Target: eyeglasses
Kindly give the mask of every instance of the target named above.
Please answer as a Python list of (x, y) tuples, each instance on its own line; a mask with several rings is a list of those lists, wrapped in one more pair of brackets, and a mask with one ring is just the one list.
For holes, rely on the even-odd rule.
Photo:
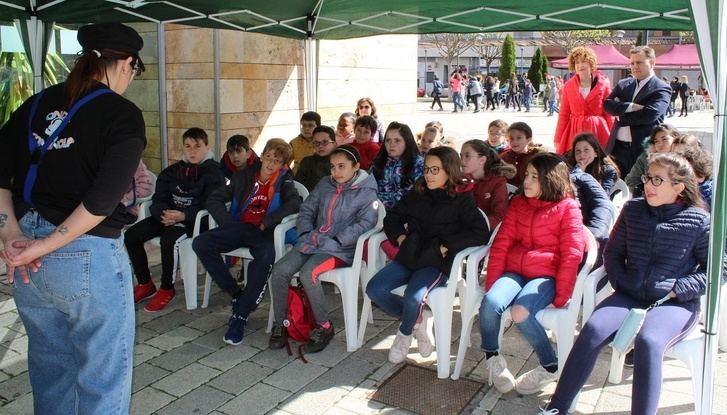
[(425, 165), (423, 169), (423, 173), (426, 174), (438, 175), (441, 169), (437, 166), (434, 166), (430, 167)]
[[(663, 183), (666, 181), (666, 180), (658, 176), (642, 175), (641, 178), (642, 183), (646, 184), (650, 181), (653, 186), (658, 187)], [(675, 184), (673, 181), (670, 183)]]
[(313, 146), (316, 147), (323, 147), (325, 146), (333, 143), (333, 141), (328, 140), (326, 141), (312, 141)]

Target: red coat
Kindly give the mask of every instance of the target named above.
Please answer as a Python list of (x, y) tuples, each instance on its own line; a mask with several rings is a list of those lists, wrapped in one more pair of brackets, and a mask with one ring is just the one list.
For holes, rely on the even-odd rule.
[(507, 178), (514, 176), (516, 172), (515, 168), (508, 164), (504, 164), (491, 174), (486, 175), (482, 178), (474, 182), (473, 194), (477, 205), (488, 217), (490, 228), (492, 230), (503, 220), (509, 203), (508, 197)]
[(574, 135), (583, 132), (591, 132), (595, 134), (602, 147), (606, 148), (614, 120), (612, 116), (604, 111), (603, 102), (611, 93), (610, 80), (599, 72), (593, 72), (597, 79), (596, 84), (585, 98), (581, 95), (579, 75), (575, 75), (564, 85), (563, 90), (559, 116), (554, 141), (557, 153), (564, 154), (572, 149)]
[(571, 297), (579, 265), (584, 254), (585, 244), (582, 216), (577, 202), (570, 197), (557, 202), (548, 202), (535, 198), (528, 198), (524, 196), (516, 196), (512, 201), (493, 243), (489, 256), (485, 288), (486, 292), (506, 272), (512, 272), (530, 279), (538, 277), (549, 276), (555, 278), (555, 294), (553, 305), (557, 307), (563, 307)]
[(365, 143), (359, 143), (355, 140), (349, 144), (358, 150), (361, 158), (360, 163), (361, 170), (368, 171), (373, 161), (377, 155), (380, 149), (380, 145), (373, 141), (369, 141)]

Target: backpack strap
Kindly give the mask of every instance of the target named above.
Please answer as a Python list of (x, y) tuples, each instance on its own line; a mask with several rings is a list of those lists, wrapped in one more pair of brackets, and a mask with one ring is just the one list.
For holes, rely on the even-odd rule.
[(30, 155), (30, 162), (24, 183), (23, 196), (24, 201), (32, 208), (33, 206), (31, 195), (38, 172), (38, 168), (46, 152), (57, 140), (60, 134), (70, 122), (75, 113), (88, 102), (101, 95), (115, 92), (107, 88), (103, 88), (94, 91), (86, 95), (74, 103), (58, 127), (44, 140), (41, 139), (41, 144), (35, 139), (32, 129), (32, 123), (43, 92), (38, 94), (32, 104), (28, 122), (28, 147)]

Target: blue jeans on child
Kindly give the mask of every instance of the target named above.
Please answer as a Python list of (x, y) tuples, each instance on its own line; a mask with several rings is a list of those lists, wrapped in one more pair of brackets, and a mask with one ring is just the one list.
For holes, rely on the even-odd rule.
[[(135, 322), (131, 271), (122, 238), (111, 239), (87, 235), (82, 235), (63, 247), (43, 257), (41, 269), (30, 275), (30, 283), (24, 284), (16, 271), (13, 287), (13, 296), (28, 336), (28, 367), (34, 402), (34, 412), (38, 414), (129, 414)], [(22, 217), (19, 223), (22, 231), (28, 238), (40, 240), (56, 230), (56, 226), (45, 220), (36, 212), (29, 212)]]
[[(377, 273), (369, 282), (365, 290), (371, 300), (388, 314), (393, 316), (400, 317), (401, 323), (399, 330), (403, 335), (410, 335), (421, 313), (425, 298), (431, 290), (444, 284), (447, 276), (435, 267), (427, 267), (413, 271), (396, 261), (392, 261)], [(407, 285), (403, 298), (390, 292), (403, 285)]]
[[(636, 338), (634, 348), (634, 368), (633, 375), (631, 413), (637, 415), (657, 413), (662, 381), (662, 363), (665, 350), (683, 337), (698, 321), (698, 312), (691, 311), (685, 307), (670, 301), (649, 311)], [(612, 341), (618, 329), (631, 308), (644, 308), (647, 304), (642, 304), (625, 294), (614, 293), (598, 306), (581, 331), (565, 363), (555, 392), (548, 407), (558, 409), (564, 415), (592, 372), (601, 349)]]
[(528, 279), (517, 274), (508, 272), (504, 274), (497, 280), (486, 294), (482, 302), (479, 313), (482, 343), (481, 348), (487, 352), (499, 352), (499, 337), (502, 313), (509, 307), (518, 305), (524, 307), (529, 313), (525, 320), (515, 324), (537, 354), (540, 364), (545, 367), (557, 364), (557, 356), (542, 325), (535, 318), (536, 314), (551, 304), (555, 293), (555, 284), (553, 279), (549, 277), (543, 277), (532, 279)]

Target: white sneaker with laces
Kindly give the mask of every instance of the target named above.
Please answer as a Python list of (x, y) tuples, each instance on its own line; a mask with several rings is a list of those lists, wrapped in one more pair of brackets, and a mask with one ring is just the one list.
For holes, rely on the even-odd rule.
[(507, 363), (503, 356), (497, 355), (489, 358), (486, 362), (489, 373), (488, 380), (489, 385), (494, 385), (497, 390), (503, 394), (511, 391), (515, 385), (515, 379), (507, 367)]
[(397, 364), (402, 362), (406, 359), (412, 340), (413, 335), (404, 335), (400, 332), (398, 330), (393, 343), (390, 349), (388, 360), (392, 363)]
[(428, 333), (429, 322), (430, 322), (433, 314), (426, 308), (422, 313), (422, 318), (419, 324), (414, 327), (414, 337), (417, 341), (418, 350), (420, 355), (425, 358), (429, 357), (433, 350), (433, 342)]
[(515, 390), (522, 395), (527, 395), (536, 393), (541, 391), (545, 386), (554, 381), (557, 380), (557, 374), (548, 372), (545, 368), (539, 366), (534, 369), (527, 372), (518, 377), (515, 382)]

